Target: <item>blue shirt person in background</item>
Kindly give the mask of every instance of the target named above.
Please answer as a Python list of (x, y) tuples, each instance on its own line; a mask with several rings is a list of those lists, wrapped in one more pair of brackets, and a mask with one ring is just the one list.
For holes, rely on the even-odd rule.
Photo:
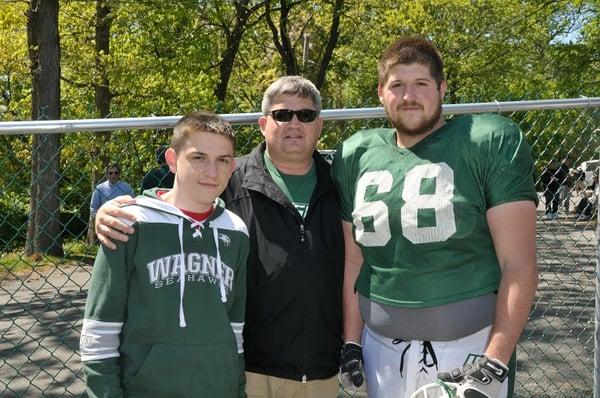
[(106, 179), (95, 187), (90, 204), (90, 211), (93, 217), (99, 208), (107, 201), (122, 195), (127, 195), (134, 196), (134, 192), (130, 185), (125, 182), (119, 180), (121, 172), (119, 164), (113, 163), (106, 170)]

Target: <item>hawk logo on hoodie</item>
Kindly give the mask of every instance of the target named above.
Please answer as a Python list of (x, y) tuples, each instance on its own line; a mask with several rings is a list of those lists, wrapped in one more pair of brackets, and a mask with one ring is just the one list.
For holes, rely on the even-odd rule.
[(219, 241), (221, 241), (225, 247), (226, 247), (230, 246), (231, 242), (231, 241), (230, 237), (224, 234), (219, 233), (218, 237)]

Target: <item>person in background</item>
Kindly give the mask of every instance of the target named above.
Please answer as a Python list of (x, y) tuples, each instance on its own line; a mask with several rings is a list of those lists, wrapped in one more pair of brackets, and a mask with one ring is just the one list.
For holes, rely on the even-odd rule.
[(583, 171), (579, 168), (576, 168), (572, 169), (573, 174), (574, 186), (575, 195), (578, 197), (580, 196), (581, 192), (585, 191), (586, 187), (585, 176), (585, 172)]
[(544, 192), (543, 192), (545, 203), (545, 218), (549, 220), (557, 219), (560, 200), (560, 191), (561, 183), (564, 179), (562, 172), (555, 159), (551, 159), (547, 166), (543, 171), (540, 177), (540, 179), (544, 187)]
[(108, 201), (119, 196), (126, 195), (134, 196), (134, 192), (130, 185), (123, 181), (120, 181), (121, 169), (117, 163), (114, 163), (106, 168), (106, 180), (100, 183), (96, 186), (92, 195), (90, 206), (90, 211), (93, 218), (101, 206)]
[(346, 249), (344, 285), (344, 346), (341, 362), (341, 380), (346, 386), (362, 386), (366, 381), (369, 398), (397, 398), (454, 397), (505, 398), (509, 396), (515, 373), (514, 352), (527, 319), (537, 285), (537, 271), (535, 243), (537, 194), (534, 188), (532, 155), (522, 133), (516, 124), (498, 115), (468, 115), (445, 121), (442, 116), (442, 102), (446, 89), (442, 58), (430, 41), (420, 38), (402, 38), (388, 47), (379, 60), (378, 94), (393, 128), (359, 131), (342, 144), (333, 160), (332, 171), (341, 201)]
[(174, 178), (175, 178), (174, 174), (170, 169), (165, 158), (165, 153), (168, 147), (163, 145), (156, 148), (155, 153), (156, 159), (160, 167), (150, 170), (144, 177), (141, 184), (141, 191), (157, 187), (168, 188), (173, 188)]
[(598, 204), (598, 200), (600, 195), (600, 188), (598, 182), (598, 173), (594, 172), (592, 179), (592, 183), (589, 190), (583, 189), (580, 194), (580, 198), (576, 207), (576, 215), (578, 220), (582, 220), (586, 221), (591, 219), (597, 211)]
[(100, 247), (92, 273), (81, 334), (80, 347), (88, 397), (158, 397), (186, 398), (198, 396), (232, 398), (245, 397), (242, 331), (244, 322), (246, 282), (246, 261), (249, 249), (248, 231), (242, 220), (224, 207), (224, 203), (218, 198), (227, 184), (235, 165), (234, 154), (235, 137), (230, 125), (217, 115), (206, 112), (192, 112), (179, 120), (175, 126), (171, 146), (166, 152), (167, 163), (178, 175), (172, 190), (157, 188), (149, 190), (127, 209), (136, 216), (135, 231), (127, 242), (119, 242), (115, 250)]
[(564, 210), (566, 215), (568, 215), (570, 211), (570, 207), (571, 195), (573, 190), (574, 182), (571, 166), (571, 159), (567, 157), (560, 166), (560, 174), (562, 178), (560, 189), (560, 198), (561, 204)]
[[(262, 116), (257, 121), (264, 139), (249, 155), (238, 159), (238, 165), (222, 197), (230, 210), (241, 217), (248, 226), (251, 242), (248, 260), (247, 301), (244, 334), (244, 345), (247, 376), (246, 389), (249, 398), (336, 398), (339, 392), (338, 371), (342, 341), (342, 286), (344, 259), (344, 244), (338, 198), (330, 173), (330, 167), (316, 149), (322, 127), (320, 94), (314, 84), (301, 76), (284, 76), (273, 82), (265, 91), (262, 102)], [(96, 231), (102, 243), (111, 246), (110, 239), (126, 239), (131, 230), (114, 216), (129, 217), (126, 210), (112, 203), (103, 207), (97, 218)]]

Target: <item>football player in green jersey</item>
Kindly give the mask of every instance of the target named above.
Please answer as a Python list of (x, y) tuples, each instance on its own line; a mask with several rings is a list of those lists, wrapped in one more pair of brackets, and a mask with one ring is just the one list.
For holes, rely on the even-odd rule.
[(515, 367), (511, 363), (517, 342), (526, 322), (537, 284), (535, 233), (537, 197), (532, 176), (533, 162), (529, 148), (519, 128), (508, 119), (495, 115), (469, 115), (445, 121), (442, 117), (442, 102), (446, 89), (441, 56), (429, 41), (419, 38), (403, 38), (388, 47), (379, 61), (378, 94), (393, 128), (360, 131), (344, 142), (334, 158), (332, 172), (340, 195), (346, 251), (344, 285), (344, 346), (342, 353), (340, 380), (348, 387), (368, 387), (369, 397), (469, 397), (504, 398), (510, 396)]

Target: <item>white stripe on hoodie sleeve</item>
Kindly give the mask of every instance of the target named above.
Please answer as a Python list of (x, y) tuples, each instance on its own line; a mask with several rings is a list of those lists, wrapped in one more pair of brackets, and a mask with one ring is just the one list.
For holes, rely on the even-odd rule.
[(123, 326), (123, 322), (106, 322), (88, 319), (84, 319), (80, 339), (80, 347), (81, 359), (84, 363), (85, 361), (98, 360), (120, 356), (118, 349), (120, 342), (120, 334)]
[(243, 347), (243, 331), (244, 323), (240, 323), (230, 322), (231, 327), (234, 333), (237, 345), (237, 350), (238, 354), (240, 354), (244, 352)]

